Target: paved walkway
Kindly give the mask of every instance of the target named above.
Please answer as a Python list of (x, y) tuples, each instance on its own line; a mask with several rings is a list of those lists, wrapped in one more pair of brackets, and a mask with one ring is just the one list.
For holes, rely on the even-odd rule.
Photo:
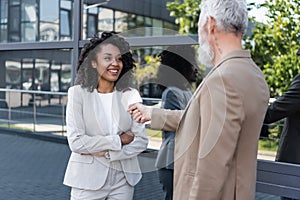
[[(69, 195), (70, 189), (62, 184), (64, 173), (70, 153), (70, 151), (67, 145), (63, 143), (51, 142), (34, 138), (20, 136), (20, 134), (6, 133), (0, 131), (0, 200), (65, 200), (69, 199)], [(163, 199), (163, 193), (154, 167), (154, 163), (156, 155), (156, 151), (149, 152), (139, 156), (140, 163), (143, 173), (143, 178), (138, 184), (135, 189), (134, 200), (159, 200)], [(278, 200), (280, 198), (264, 194), (258, 193), (256, 195), (256, 200)]]
[[(0, 133), (0, 200), (65, 200), (69, 199), (70, 188), (62, 184), (65, 170), (70, 153), (69, 147), (65, 144), (40, 140), (28, 137), (19, 136), (18, 134), (6, 134)], [(163, 194), (154, 166), (155, 156), (150, 152), (140, 156), (142, 171), (143, 169), (143, 178), (136, 187), (134, 198), (136, 200), (156, 200), (163, 199)]]
[(0, 168), (0, 200), (53, 200), (68, 199), (69, 188), (62, 185), (62, 181), (65, 169), (70, 152), (67, 145), (50, 142), (29, 138), (21, 137), (17, 135), (0, 134), (0, 161), (1, 159)]

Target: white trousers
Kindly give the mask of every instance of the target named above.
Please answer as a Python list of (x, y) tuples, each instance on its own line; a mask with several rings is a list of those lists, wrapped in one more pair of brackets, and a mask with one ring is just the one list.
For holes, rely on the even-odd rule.
[(131, 200), (133, 199), (134, 187), (128, 184), (127, 182), (123, 171), (117, 170), (111, 167), (108, 173), (108, 175), (105, 183), (103, 187), (98, 190), (88, 190), (76, 188), (73, 187), (71, 190), (71, 200)]

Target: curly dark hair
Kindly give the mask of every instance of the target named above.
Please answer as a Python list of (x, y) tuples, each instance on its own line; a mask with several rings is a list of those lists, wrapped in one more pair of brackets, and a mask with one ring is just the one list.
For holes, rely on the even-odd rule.
[[(110, 32), (103, 32), (100, 37), (96, 35), (91, 38), (89, 42), (85, 44), (81, 51), (81, 53), (77, 65), (77, 76), (75, 81), (75, 85), (81, 85), (82, 88), (86, 88), (88, 91), (93, 92), (93, 90), (97, 88), (98, 84), (98, 74), (97, 69), (93, 68), (91, 64), (96, 58), (96, 54), (100, 49), (102, 44), (111, 44), (117, 47), (120, 51), (122, 55), (121, 58), (122, 58), (123, 68), (118, 78), (115, 83), (117, 90), (121, 90), (127, 87), (132, 77), (132, 69), (136, 68), (133, 57), (130, 51), (129, 43), (123, 38), (119, 36), (117, 32), (112, 31)], [(122, 84), (117, 84), (122, 77)]]
[[(195, 55), (195, 51), (193, 47), (189, 45), (179, 45), (175, 46), (171, 46), (159, 54), (161, 62), (161, 64), (158, 69), (158, 79), (161, 84), (161, 89), (163, 90), (167, 87), (171, 86), (175, 86), (182, 89), (185, 89), (187, 85), (188, 85), (195, 80), (191, 80), (191, 76), (194, 72), (194, 67), (197, 66), (197, 63)], [(180, 74), (176, 74), (175, 72), (176, 71)], [(173, 76), (170, 75), (173, 74)]]

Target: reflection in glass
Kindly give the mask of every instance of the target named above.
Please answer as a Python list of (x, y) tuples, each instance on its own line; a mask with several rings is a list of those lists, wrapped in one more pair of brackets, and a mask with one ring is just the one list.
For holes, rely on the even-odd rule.
[(1, 0), (0, 3), (0, 24), (4, 24), (2, 23), (6, 24), (7, 23), (8, 13), (8, 0)]
[(72, 28), (73, 28), (71, 15), (73, 15), (73, 0), (28, 0), (24, 1), (16, 0), (0, 0), (0, 42), (12, 42), (35, 41), (45, 41), (68, 40), (72, 40)]
[(9, 9), (9, 19), (10, 23), (8, 23), (8, 41), (12, 42), (16, 42), (20, 41), (20, 6), (16, 5), (18, 6), (10, 6)]
[(59, 10), (57, 9), (55, 9), (59, 7), (59, 1), (57, 0), (51, 0), (51, 5), (49, 8), (49, 1), (44, 0), (40, 1), (40, 21), (43, 22), (50, 22), (52, 23), (58, 20), (59, 16)]
[(72, 6), (73, 0), (60, 0), (60, 7), (64, 9), (71, 10), (72, 8)]
[[(153, 23), (151, 18), (147, 17), (145, 17), (145, 27), (152, 27), (152, 23)], [(152, 34), (152, 29), (150, 28), (145, 28), (145, 36), (151, 36)]]
[[(71, 84), (71, 50), (40, 50), (38, 51), (20, 51), (0, 52), (0, 64), (5, 67), (5, 74), (6, 80), (0, 80), (1, 81), (5, 81), (6, 88), (17, 89), (31, 90), (54, 91), (66, 92)], [(0, 84), (4, 85), (3, 83)]]
[[(162, 22), (162, 20), (154, 19), (153, 22), (153, 27), (163, 27)], [(164, 35), (163, 34), (163, 29), (155, 28), (157, 29), (153, 29), (153, 35), (158, 36)]]
[(60, 20), (61, 18), (60, 25), (60, 33), (62, 38), (63, 36), (67, 38), (69, 37), (70, 39), (71, 35), (71, 23), (70, 25), (71, 20), (70, 11), (66, 10), (61, 10), (61, 15)]
[(163, 30), (163, 35), (174, 35), (174, 33), (176, 34), (178, 30), (178, 26), (175, 25), (169, 22), (164, 21), (163, 24), (164, 29)]
[(59, 1), (57, 0), (51, 0), (52, 7), (49, 7), (49, 3), (48, 1), (42, 0), (40, 3), (40, 25), (39, 29), (40, 33), (40, 40), (43, 41), (55, 41), (59, 39), (59, 33), (58, 35), (59, 29), (59, 10), (54, 8), (59, 8)]
[(18, 89), (21, 81), (21, 67), (20, 62), (9, 61), (5, 61), (6, 71), (6, 84), (10, 87), (8, 88), (14, 89)]
[(113, 11), (110, 9), (103, 8), (99, 8), (98, 21), (99, 30), (100, 32), (107, 31), (112, 31), (113, 29)]
[(144, 17), (142, 16), (137, 16), (137, 27), (144, 27)]
[(36, 40), (36, 36), (35, 32), (36, 28), (36, 24), (34, 23), (22, 23), (21, 27), (22, 33), (21, 32), (22, 37), (22, 41), (34, 41)]
[(88, 33), (87, 32), (88, 37), (92, 37), (94, 35), (98, 32), (97, 29), (97, 15), (95, 15), (89, 14), (88, 17), (87, 31)]
[(115, 12), (115, 31), (118, 32), (124, 32), (128, 30), (127, 17), (128, 17), (127, 13), (116, 11)]
[[(85, 0), (83, 8), (83, 39), (86, 39), (97, 33), (105, 31), (114, 31), (122, 33), (125, 37), (135, 37), (150, 36), (154, 35), (158, 36), (167, 35), (173, 35), (177, 34), (178, 26), (173, 23), (162, 20), (157, 18), (153, 18), (148, 16), (138, 15), (138, 14), (121, 11), (106, 7), (101, 7), (105, 4), (109, 5), (109, 3), (101, 2), (97, 4), (93, 4), (86, 0)], [(165, 30), (169, 28), (171, 30)]]
[(137, 19), (137, 16), (134, 14), (128, 14), (128, 29), (130, 33), (128, 36), (136, 36), (135, 29), (136, 31), (136, 27), (137, 21), (136, 23)]

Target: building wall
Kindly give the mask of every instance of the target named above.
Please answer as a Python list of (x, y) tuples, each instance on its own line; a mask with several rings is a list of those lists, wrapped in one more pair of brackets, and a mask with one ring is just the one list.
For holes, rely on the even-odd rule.
[[(0, 79), (0, 88), (28, 89), (52, 91), (66, 91), (74, 80), (77, 60), (80, 50), (84, 43), (90, 36), (102, 31), (109, 31), (113, 30), (123, 32), (130, 32), (129, 36), (141, 36), (162, 35), (166, 34), (162, 28), (174, 29), (175, 33), (177, 27), (166, 8), (166, 0), (161, 1), (141, 0), (111, 0), (104, 4), (94, 7), (92, 5), (101, 1), (98, 0), (5, 0), (0, 0), (0, 71), (3, 78)], [(138, 56), (142, 56), (153, 51), (148, 49)], [(159, 27), (159, 31), (146, 28)]]
[[(110, 0), (104, 5), (102, 6), (105, 7), (110, 8), (129, 13), (134, 13), (138, 15), (143, 15), (148, 17), (155, 18), (168, 21), (173, 23), (175, 18), (171, 17), (170, 18), (170, 13), (167, 9), (166, 6), (166, 2), (167, 4), (168, 0)], [(96, 4), (100, 2), (97, 0), (86, 0), (85, 3), (92, 4)]]

